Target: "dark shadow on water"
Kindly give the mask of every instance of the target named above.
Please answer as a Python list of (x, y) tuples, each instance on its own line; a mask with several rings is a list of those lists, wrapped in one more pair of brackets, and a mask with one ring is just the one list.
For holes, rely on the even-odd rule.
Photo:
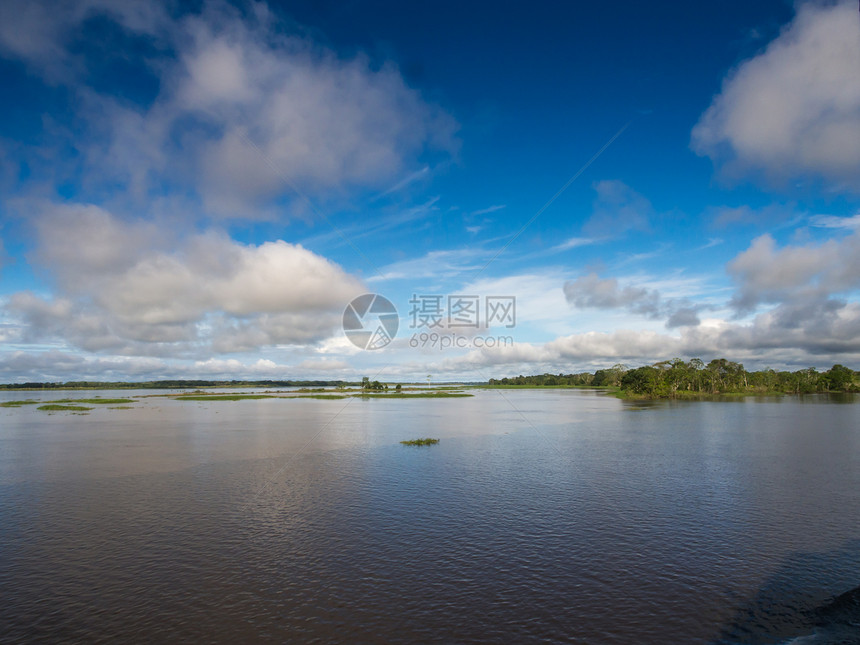
[(759, 588), (754, 597), (739, 602), (734, 616), (722, 629), (710, 645), (772, 645), (782, 643), (797, 645), (860, 645), (860, 544), (860, 540), (851, 540), (838, 549), (825, 552), (799, 552), (792, 554), (774, 574)]
[(856, 403), (860, 402), (860, 396), (856, 393), (844, 393), (835, 392), (831, 393), (823, 393), (815, 395), (807, 395), (800, 397), (802, 402), (848, 404)]
[(681, 407), (694, 405), (704, 402), (714, 402), (726, 405), (733, 404), (746, 404), (751, 402), (770, 403), (798, 403), (811, 405), (832, 404), (851, 404), (860, 403), (860, 394), (856, 393), (825, 392), (799, 395), (789, 394), (782, 395), (748, 394), (743, 396), (702, 394), (695, 396), (676, 398), (646, 399), (621, 399), (624, 409), (633, 411), (674, 407)]

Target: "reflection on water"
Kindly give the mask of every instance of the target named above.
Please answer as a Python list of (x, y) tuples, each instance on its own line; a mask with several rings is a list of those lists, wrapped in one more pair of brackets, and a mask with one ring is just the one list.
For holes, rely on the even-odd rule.
[[(681, 402), (632, 405), (588, 391), (478, 392), (474, 398), (430, 400), (270, 400), (195, 403), (156, 398), (139, 398), (131, 410), (95, 409), (85, 417), (0, 407), (0, 632), (4, 641), (116, 639), (305, 642), (390, 642), (773, 643), (824, 632), (825, 602), (860, 585), (860, 459), (859, 406), (829, 404), (824, 398)], [(402, 447), (398, 441), (421, 436), (440, 437), (441, 444), (425, 448)]]

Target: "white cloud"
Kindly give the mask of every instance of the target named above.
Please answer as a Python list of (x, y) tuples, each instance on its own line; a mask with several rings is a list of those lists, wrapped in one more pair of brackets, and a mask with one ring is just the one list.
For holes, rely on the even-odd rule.
[(81, 26), (88, 20), (100, 15), (107, 16), (132, 33), (154, 36), (163, 32), (169, 25), (162, 3), (145, 0), (6, 0), (0, 4), (0, 50), (23, 60), (44, 75), (50, 81), (59, 83), (74, 81), (82, 68), (78, 56), (72, 52), (70, 45), (79, 34)]
[(717, 319), (704, 319), (697, 327), (685, 327), (676, 335), (646, 330), (621, 329), (613, 332), (589, 332), (562, 336), (544, 344), (517, 343), (513, 346), (475, 349), (466, 354), (427, 364), (406, 366), (413, 373), (425, 372), (450, 374), (465, 378), (478, 376), (484, 378), (546, 372), (572, 372), (602, 368), (620, 362), (631, 366), (651, 363), (676, 357), (688, 358), (699, 357), (706, 359), (725, 357), (742, 362), (752, 369), (774, 366), (804, 367), (814, 365), (824, 368), (836, 363), (860, 359), (860, 306), (853, 304), (835, 311), (824, 312), (815, 323), (801, 328), (784, 325), (777, 314), (762, 314), (750, 323), (739, 324)]
[[(527, 335), (534, 332), (556, 334), (570, 329), (572, 317), (560, 286), (563, 279), (563, 272), (559, 269), (547, 268), (541, 270), (495, 278), (483, 277), (461, 286), (458, 293), (477, 294), (483, 297), (490, 296), (509, 296), (515, 298), (514, 312), (516, 320), (515, 328), (509, 328), (498, 320), (491, 325), (493, 334), (514, 336)], [(481, 319), (486, 323), (486, 317)], [(481, 334), (487, 331), (483, 328)]]
[(724, 243), (724, 240), (720, 238), (709, 238), (707, 242), (696, 249), (697, 250), (703, 250), (717, 246)]
[[(667, 328), (695, 325), (699, 324), (698, 312), (706, 307), (702, 305), (695, 305), (685, 297), (666, 298), (655, 288), (627, 284), (623, 285), (615, 278), (601, 278), (595, 273), (591, 273), (564, 283), (564, 293), (568, 303), (578, 308), (613, 309), (621, 309), (653, 319), (665, 318)], [(678, 287), (678, 280), (674, 280), (674, 287)]]
[(24, 322), (28, 339), (59, 338), (91, 351), (110, 350), (119, 353), (142, 354), (198, 351), (206, 347), (221, 352), (236, 352), (279, 343), (310, 343), (327, 337), (336, 327), (345, 303), (365, 290), (360, 281), (344, 272), (340, 267), (302, 247), (279, 240), (258, 245), (243, 245), (213, 231), (172, 240), (159, 235), (153, 225), (141, 222), (123, 222), (105, 210), (89, 205), (50, 208), (40, 216), (38, 261), (55, 276), (58, 294), (46, 299), (27, 292), (12, 294), (5, 308), (9, 316)]
[(311, 360), (310, 359), (301, 362), (294, 367), (302, 373), (310, 372), (319, 373), (326, 373), (336, 371), (345, 371), (350, 370), (350, 365), (344, 361), (336, 360)]
[(335, 373), (348, 368), (340, 361), (305, 361), (295, 364), (283, 363), (264, 358), (241, 360), (234, 358), (210, 358), (203, 360), (167, 360), (158, 358), (110, 356), (82, 356), (76, 353), (51, 349), (44, 351), (17, 351), (0, 353), (0, 379), (7, 381), (63, 382), (69, 380), (112, 380), (207, 379), (251, 379), (274, 380), (297, 379), (318, 376), (325, 378), (348, 378)]
[(584, 246), (588, 246), (597, 243), (596, 239), (584, 237), (572, 237), (559, 244), (552, 247), (548, 252), (560, 252)]
[(38, 246), (35, 255), (36, 260), (50, 271), (55, 267), (62, 267), (62, 271), (52, 271), (63, 288), (73, 291), (78, 288), (92, 289), (89, 283), (111, 278), (111, 274), (120, 274), (129, 270), (140, 261), (143, 254), (149, 249), (163, 247), (170, 244), (165, 231), (155, 222), (141, 221), (123, 221), (103, 208), (90, 204), (41, 204), (37, 212), (31, 212), (37, 232)]
[(773, 238), (766, 234), (755, 239), (747, 250), (741, 253), (726, 266), (738, 285), (738, 291), (733, 298), (733, 305), (741, 312), (751, 311), (761, 303), (781, 303), (842, 293), (860, 287), (860, 233), (855, 233), (840, 240), (832, 240), (819, 244), (787, 246), (778, 250)]
[(651, 314), (656, 313), (659, 304), (660, 296), (656, 291), (645, 288), (635, 287), (628, 285), (621, 287), (615, 278), (600, 278), (595, 272), (565, 283), (564, 290), (567, 300), (576, 307), (611, 308), (628, 307), (638, 312)]
[(811, 224), (816, 227), (834, 229), (847, 229), (852, 230), (860, 228), (860, 213), (849, 217), (843, 217), (823, 215), (818, 215), (811, 218)]
[(408, 186), (419, 180), (427, 178), (430, 172), (429, 166), (424, 166), (423, 168), (411, 173), (393, 185), (374, 197), (372, 201), (375, 201), (391, 194), (401, 191)]
[(226, 21), (205, 14), (187, 21), (188, 43), (180, 50), (180, 65), (173, 78), (173, 100), (166, 109), (176, 110), (176, 118), (189, 114), (215, 130), (215, 134), (198, 143), (202, 189), (209, 207), (240, 209), (242, 204), (264, 196), (281, 194), (293, 184), (310, 190), (355, 185), (380, 185), (402, 171), (404, 158), (419, 154), (425, 146), (452, 147), (453, 122), (444, 113), (425, 103), (417, 93), (406, 86), (396, 68), (387, 64), (376, 70), (362, 57), (346, 61), (299, 38), (278, 36), (268, 24), (243, 22), (230, 15)]
[[(54, 178), (61, 170), (76, 178), (84, 176), (82, 187), (99, 195), (110, 192), (117, 201), (127, 194), (139, 207), (167, 190), (197, 197), (207, 216), (273, 219), (284, 215), (283, 199), (344, 196), (353, 188), (381, 187), (403, 172), (412, 172), (426, 152), (452, 153), (457, 149), (455, 120), (406, 84), (396, 67), (388, 61), (378, 65), (362, 55), (345, 59), (301, 36), (287, 34), (262, 2), (241, 11), (217, 0), (205, 1), (199, 13), (168, 21), (162, 9), (145, 12), (149, 3), (116, 3), (105, 0), (60, 4), (56, 9), (42, 0), (12, 1), (3, 5), (8, 21), (0, 21), (0, 51), (27, 61), (53, 81), (68, 83), (75, 96), (76, 122), (50, 139), (55, 149), (32, 152), (26, 161), (34, 173)], [(86, 75), (75, 73), (75, 64), (88, 62), (71, 53), (76, 30), (92, 17), (108, 18), (121, 26), (126, 34), (144, 34), (162, 41), (136, 73), (156, 76), (158, 94), (154, 99), (137, 103), (121, 101), (86, 86)], [(68, 145), (80, 152), (77, 162), (60, 153)], [(95, 40), (83, 48), (92, 59), (100, 46)]]
[(799, 6), (797, 16), (761, 54), (741, 64), (724, 82), (722, 89), (692, 131), (692, 147), (699, 154), (727, 161), (732, 172), (754, 170), (778, 180), (811, 175), (854, 190), (860, 189), (860, 67), (860, 35), (856, 2), (843, 0), (835, 4), (807, 3)]
[(564, 334), (544, 344), (518, 343), (512, 346), (475, 349), (463, 354), (425, 365), (423, 370), (467, 377), (470, 373), (481, 378), (503, 374), (589, 370), (616, 362), (643, 364), (674, 357), (729, 357), (754, 367), (779, 366), (796, 368), (811, 365), (827, 367), (833, 363), (860, 360), (860, 303), (849, 299), (860, 287), (860, 232), (828, 242), (778, 247), (770, 235), (760, 236), (727, 266), (738, 287), (730, 304), (745, 314), (761, 305), (771, 305), (744, 323), (718, 318), (699, 318), (705, 310), (715, 311), (718, 305), (708, 301), (694, 306), (688, 299), (702, 293), (702, 282), (677, 276), (661, 280), (645, 276), (625, 280), (603, 279), (593, 274), (565, 284), (565, 294), (574, 306), (605, 309), (622, 309), (648, 317), (666, 317), (669, 329), (678, 328), (674, 334), (633, 327), (619, 327), (612, 331)]
[(53, 382), (75, 379), (110, 380), (125, 380), (131, 378), (149, 379), (166, 377), (170, 368), (162, 359), (136, 357), (132, 358), (122, 357), (85, 357), (75, 353), (51, 349), (44, 351), (17, 351), (0, 353), (0, 375), (5, 379), (20, 382), (28, 381)]
[(500, 205), (494, 205), (471, 212), (469, 216), (477, 216), (489, 214), (506, 208), (505, 203)]

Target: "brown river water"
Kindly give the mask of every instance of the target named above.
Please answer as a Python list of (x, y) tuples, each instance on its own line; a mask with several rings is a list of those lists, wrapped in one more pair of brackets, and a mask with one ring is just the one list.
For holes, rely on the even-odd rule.
[[(860, 579), (860, 398), (821, 396), (634, 404), (591, 391), (479, 390), (470, 399), (278, 399), (194, 402), (147, 396), (154, 392), (0, 392), (0, 400), (132, 396), (131, 410), (98, 406), (86, 415), (36, 410), (36, 405), (0, 409), (0, 642), (585, 643), (859, 643), (860, 635)], [(409, 447), (398, 442), (419, 437), (440, 438), (435, 446)]]

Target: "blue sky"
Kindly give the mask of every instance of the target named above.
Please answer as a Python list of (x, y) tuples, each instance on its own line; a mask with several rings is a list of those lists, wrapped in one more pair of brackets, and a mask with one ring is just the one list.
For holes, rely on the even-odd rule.
[[(730, 358), (753, 368), (860, 365), (860, 206), (860, 14), (853, 2), (461, 3), (321, 2), (270, 3), (12, 2), (0, 6), (0, 195), (0, 380), (199, 378), (347, 378), (477, 380), (514, 374), (591, 370), (618, 362), (633, 366), (675, 357)], [(383, 349), (360, 350), (342, 332), (342, 314), (349, 301), (366, 292), (389, 298), (400, 313), (399, 332)], [(472, 296), (484, 314), (487, 297), (516, 298), (516, 325), (453, 326), (448, 297)], [(442, 296), (439, 327), (415, 326), (415, 296)]]

